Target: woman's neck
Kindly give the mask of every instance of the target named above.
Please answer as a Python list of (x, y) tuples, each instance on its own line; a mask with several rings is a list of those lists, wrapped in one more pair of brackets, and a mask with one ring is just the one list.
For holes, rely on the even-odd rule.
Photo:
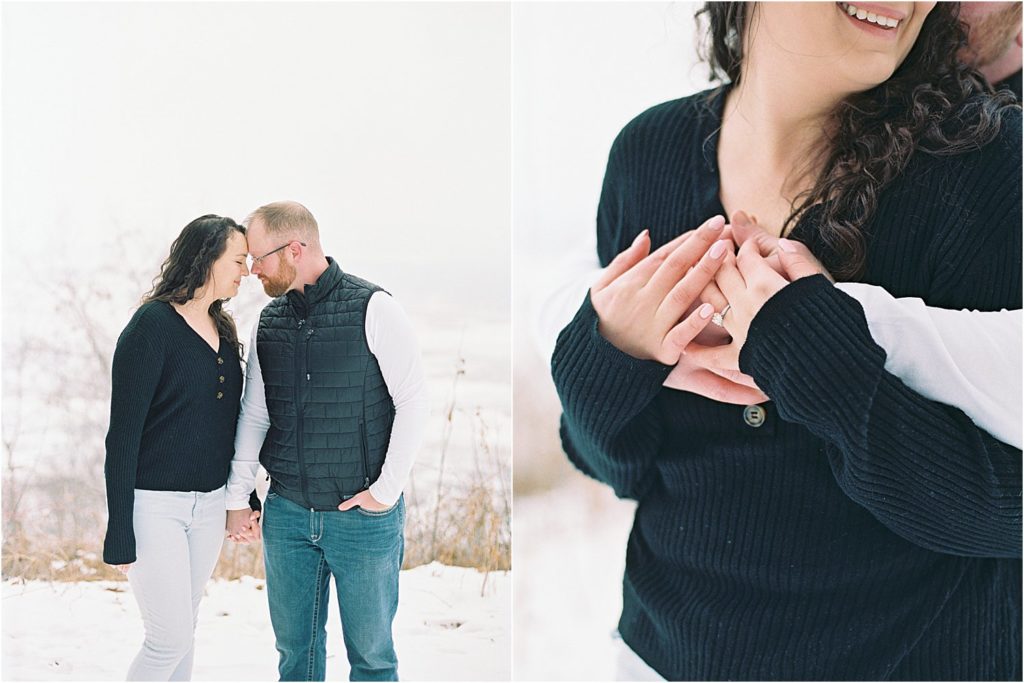
[(203, 295), (189, 300), (182, 304), (174, 303), (175, 308), (183, 315), (188, 318), (199, 320), (209, 316), (209, 309), (215, 300), (212, 296)]
[(740, 209), (759, 216), (759, 222), (773, 234), (781, 235), (801, 195), (812, 188), (822, 169), (826, 153), (827, 129), (839, 97), (834, 92), (830, 97), (822, 94), (827, 89), (808, 86), (820, 80), (818, 74), (801, 71), (807, 79), (787, 79), (780, 75), (796, 72), (787, 66), (785, 57), (776, 61), (768, 58), (747, 60), (738, 84), (729, 91), (724, 106), (718, 149), (720, 177), (719, 198), (728, 214)]
[(824, 92), (805, 81), (785, 78), (785, 64), (773, 64), (767, 60), (750, 60), (746, 64), (738, 85), (729, 93), (723, 114), (723, 137), (730, 145), (757, 156), (750, 161), (767, 170), (786, 171), (802, 176), (808, 173), (814, 175), (817, 170), (809, 161), (819, 159), (832, 113), (841, 98), (837, 93)]

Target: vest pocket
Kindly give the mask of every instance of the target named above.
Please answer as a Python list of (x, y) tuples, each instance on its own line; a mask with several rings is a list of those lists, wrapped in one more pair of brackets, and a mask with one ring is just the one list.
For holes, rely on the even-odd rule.
[(364, 471), (364, 479), (363, 488), (368, 489), (370, 484), (368, 458), (368, 450), (366, 434), (366, 428), (364, 418), (359, 418), (359, 432), (361, 453)]

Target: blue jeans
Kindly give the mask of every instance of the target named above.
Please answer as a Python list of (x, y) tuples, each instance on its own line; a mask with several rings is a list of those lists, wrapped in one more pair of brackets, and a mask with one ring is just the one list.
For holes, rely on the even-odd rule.
[(404, 498), (387, 511), (376, 513), (357, 508), (346, 511), (312, 511), (270, 491), (265, 502), (263, 516), (263, 538), (269, 609), (279, 655), (279, 674), (282, 681), (321, 681), (325, 679), (327, 606), (330, 576), (334, 575), (346, 651), (350, 665), (350, 681), (398, 681), (397, 660), (392, 641), (392, 624), (398, 605), (399, 572), (404, 554)]

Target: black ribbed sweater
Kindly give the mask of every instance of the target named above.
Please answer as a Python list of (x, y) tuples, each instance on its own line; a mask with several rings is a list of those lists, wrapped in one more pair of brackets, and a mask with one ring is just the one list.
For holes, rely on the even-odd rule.
[(242, 376), (238, 351), (225, 339), (221, 339), (219, 352), (215, 352), (167, 302), (150, 302), (140, 307), (120, 335), (113, 358), (110, 426), (106, 439), (105, 475), (107, 492), (108, 522), (103, 554), (105, 563), (124, 564), (136, 561), (133, 521), (134, 489), (212, 492), (226, 483), (234, 450), (234, 438), (242, 385)]
[[(1021, 453), (979, 430), (961, 411), (922, 398), (884, 370), (884, 351), (872, 341), (860, 304), (819, 276), (798, 281), (775, 295), (755, 317), (741, 355), (741, 366), (771, 398), (763, 426), (749, 426), (740, 407), (661, 387), (672, 368), (624, 355), (601, 336), (589, 298), (559, 337), (551, 365), (564, 410), (561, 432), (571, 462), (638, 504), (627, 549), (620, 630), (627, 644), (667, 679), (920, 680), (1017, 679), (1021, 676)], [(916, 154), (904, 174), (883, 191), (870, 228), (865, 282), (942, 307), (990, 310), (1021, 308), (1021, 116), (1015, 108), (1005, 115), (1000, 136), (982, 149), (951, 158)], [(648, 227), (654, 248), (722, 211), (715, 149), (724, 96), (701, 94), (653, 107), (626, 126), (611, 150), (598, 213), (598, 250), (603, 265)], [(805, 242), (827, 263), (836, 262), (815, 236), (813, 210), (795, 228), (792, 237)]]

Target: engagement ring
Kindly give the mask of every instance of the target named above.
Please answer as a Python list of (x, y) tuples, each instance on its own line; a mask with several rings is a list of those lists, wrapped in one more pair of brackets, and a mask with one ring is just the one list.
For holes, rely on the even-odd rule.
[(714, 313), (711, 320), (713, 323), (719, 326), (724, 326), (724, 317), (731, 308), (731, 304), (727, 304), (720, 313), (718, 312)]

